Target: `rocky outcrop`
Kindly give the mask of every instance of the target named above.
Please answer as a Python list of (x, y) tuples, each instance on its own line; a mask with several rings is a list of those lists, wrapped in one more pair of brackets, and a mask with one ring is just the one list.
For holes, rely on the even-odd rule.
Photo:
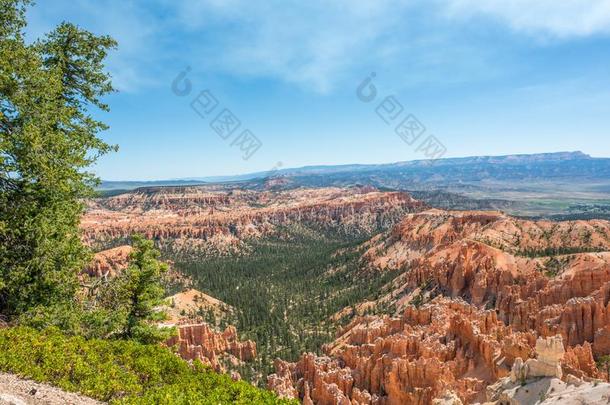
[(597, 367), (594, 358), (592, 347), (587, 341), (583, 345), (579, 345), (572, 347), (568, 347), (563, 358), (562, 365), (563, 373), (569, 375), (585, 380), (598, 379), (604, 379), (606, 376)]
[(134, 233), (139, 233), (150, 239), (187, 241), (196, 247), (195, 239), (223, 250), (237, 249), (244, 238), (266, 235), (274, 232), (278, 226), (291, 224), (312, 225), (320, 228), (356, 234), (363, 234), (389, 227), (399, 221), (405, 213), (419, 211), (425, 208), (424, 204), (401, 192), (382, 192), (367, 188), (349, 188), (299, 189), (287, 191), (259, 191), (218, 189), (212, 186), (193, 186), (143, 189), (113, 197), (91, 201), (82, 222), (84, 237), (90, 243), (123, 239)]
[[(588, 252), (595, 249), (609, 249), (610, 221), (577, 221), (559, 222), (518, 220), (499, 213), (487, 212), (449, 212), (431, 210), (409, 215), (383, 238), (377, 238), (369, 242), (366, 260), (373, 265), (391, 269), (397, 264), (410, 269), (394, 281), (395, 290), (380, 301), (397, 305), (399, 310), (411, 302), (412, 294), (423, 286), (449, 297), (460, 297), (480, 308), (496, 308), (500, 320), (517, 331), (527, 332), (532, 331), (541, 336), (561, 335), (566, 345), (570, 347), (590, 342), (596, 355), (610, 354), (609, 334), (610, 314), (610, 252)], [(564, 247), (558, 247), (561, 240)]]
[(279, 360), (275, 362), (276, 373), (269, 376), (268, 387), (281, 395), (319, 404), (415, 404), (484, 402), (489, 387), (499, 380), (518, 385), (523, 381), (542, 378), (562, 378), (570, 380), (590, 381), (601, 376), (593, 363), (590, 346), (581, 346), (564, 350), (563, 339), (560, 335), (536, 339), (533, 334), (514, 332), (496, 317), (496, 311), (484, 311), (464, 302), (439, 297), (420, 308), (408, 307), (400, 318), (370, 316), (357, 318), (344, 328), (335, 342), (325, 347), (327, 356), (304, 354), (296, 363), (290, 363)]
[(235, 327), (229, 326), (221, 333), (214, 330), (206, 323), (190, 325), (181, 325), (177, 327), (177, 335), (169, 339), (166, 343), (167, 346), (176, 346), (178, 355), (186, 360), (199, 360), (205, 364), (209, 365), (217, 371), (224, 371), (224, 367), (220, 361), (220, 358), (225, 355), (232, 356), (230, 360), (237, 361), (252, 361), (256, 356), (256, 344), (250, 340), (243, 342), (239, 341)]
[(95, 254), (92, 263), (84, 269), (83, 273), (93, 277), (115, 276), (117, 272), (127, 267), (129, 262), (129, 256), (132, 250), (131, 246), (127, 245), (123, 245), (118, 247), (102, 251)]
[(536, 342), (536, 346), (535, 350), (537, 354), (537, 359), (528, 359), (524, 362), (521, 358), (516, 358), (513, 364), (511, 371), (510, 378), (512, 382), (525, 381), (532, 378), (543, 377), (549, 377), (561, 379), (562, 375), (561, 363), (565, 352), (561, 336), (545, 338), (538, 338)]
[[(608, 236), (610, 228), (608, 221), (576, 221), (560, 223), (520, 220), (495, 212), (449, 212), (430, 210), (409, 215), (390, 231), (365, 243), (363, 261), (370, 271), (403, 270), (389, 285), (389, 292), (379, 298), (377, 304), (394, 305), (395, 317), (357, 317), (339, 333), (336, 340), (325, 347), (326, 357), (304, 354), (296, 363), (276, 362), (276, 375), (269, 376), (270, 389), (281, 388), (286, 395), (315, 403), (428, 404), (457, 396), (462, 403), (484, 402), (487, 388), (499, 380), (508, 381), (548, 378), (588, 381), (602, 377), (592, 355), (609, 354), (610, 253), (592, 251), (610, 248)], [(335, 316), (340, 317), (359, 312), (343, 310)]]
[[(270, 375), (268, 378), (268, 387), (275, 392), (282, 398), (298, 398), (299, 393), (295, 387), (296, 383), (295, 379), (296, 377), (295, 371), (296, 365), (277, 359), (274, 362), (275, 374)], [(304, 392), (304, 397), (310, 398), (309, 386), (307, 384), (307, 392)]]
[(593, 351), (595, 354), (599, 356), (610, 353), (610, 324), (608, 324), (603, 327), (596, 330), (594, 338)]
[(507, 374), (510, 369), (510, 359), (517, 353), (523, 352), (520, 347), (528, 347), (528, 335), (511, 335), (509, 329), (500, 322), (493, 311), (481, 311), (466, 303), (443, 298), (439, 298), (419, 309), (408, 307), (400, 318), (380, 317), (359, 317), (342, 330), (337, 340), (326, 348), (327, 356), (319, 357), (312, 354), (304, 354), (296, 363), (276, 362), (277, 373), (269, 377), (269, 387), (279, 392), (278, 387), (283, 388), (283, 394), (294, 396), (296, 390), (299, 398), (306, 399), (304, 386), (312, 387), (309, 394), (313, 403), (334, 404), (349, 400), (356, 403), (413, 404), (427, 404), (448, 390), (454, 391), (465, 404), (483, 398), (486, 385)]
[(439, 288), (443, 294), (452, 297), (462, 297), (476, 305), (481, 306), (494, 301), (501, 305), (504, 297), (509, 296), (515, 292), (520, 293), (544, 284), (537, 269), (537, 261), (514, 256), (495, 248), (476, 241), (466, 239), (448, 245), (411, 262), (412, 271), (405, 274), (405, 282), (413, 287), (431, 283)]
[(443, 248), (457, 241), (467, 240), (475, 240), (512, 254), (521, 253), (525, 254), (542, 253), (546, 251), (610, 250), (610, 222), (601, 220), (556, 222), (552, 221), (532, 221), (515, 218), (496, 211), (447, 211), (433, 209), (406, 215), (385, 237), (374, 239), (368, 244), (368, 251), (365, 257), (378, 268), (398, 268), (431, 251)]
[(487, 402), (483, 405), (529, 405), (533, 404), (544, 405), (558, 404), (573, 405), (585, 404), (590, 405), (604, 405), (608, 403), (608, 396), (610, 392), (610, 383), (588, 382), (576, 379), (565, 382), (557, 378), (547, 377), (530, 380), (525, 382), (513, 382), (508, 378), (502, 379), (487, 388)]

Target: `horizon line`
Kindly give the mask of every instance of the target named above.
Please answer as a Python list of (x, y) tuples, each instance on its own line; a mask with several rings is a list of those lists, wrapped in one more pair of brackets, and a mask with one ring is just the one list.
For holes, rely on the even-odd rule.
[(123, 180), (99, 179), (103, 183), (148, 183), (173, 181), (178, 182), (203, 182), (224, 181), (221, 179), (226, 179), (253, 176), (249, 178), (256, 178), (263, 174), (275, 171), (279, 173), (302, 170), (313, 169), (358, 167), (375, 166), (387, 166), (403, 164), (415, 164), (420, 163), (466, 159), (483, 158), (498, 158), (552, 155), (582, 155), (583, 158), (590, 159), (609, 159), (610, 157), (602, 156), (593, 156), (580, 150), (575, 150), (571, 151), (540, 152), (534, 153), (519, 153), (496, 155), (469, 155), (463, 156), (443, 157), (435, 159), (416, 159), (401, 161), (374, 163), (313, 164), (301, 166), (284, 168), (282, 167), (264, 171), (255, 171), (236, 174), (217, 175), (181, 177), (177, 178), (163, 178), (144, 180)]

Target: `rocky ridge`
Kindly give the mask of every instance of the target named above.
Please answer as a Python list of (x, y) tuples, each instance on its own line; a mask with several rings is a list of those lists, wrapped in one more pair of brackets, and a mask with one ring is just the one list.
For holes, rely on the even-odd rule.
[(464, 403), (485, 402), (486, 387), (509, 375), (514, 367), (530, 370), (540, 363), (535, 359), (537, 338), (557, 336), (565, 350), (558, 372), (545, 377), (567, 377), (590, 381), (605, 377), (595, 365), (594, 357), (609, 354), (610, 266), (610, 224), (606, 221), (577, 221), (557, 223), (516, 219), (497, 212), (450, 212), (431, 210), (408, 215), (390, 231), (366, 243), (363, 264), (371, 271), (403, 271), (390, 285), (389, 291), (376, 303), (395, 307), (394, 317), (358, 316), (338, 334), (337, 340), (325, 348), (326, 356), (304, 354), (296, 363), (276, 362), (276, 373), (269, 377), (269, 387), (282, 394), (321, 404), (429, 404), (451, 391)]
[(294, 224), (315, 226), (324, 229), (359, 234), (369, 233), (383, 227), (389, 227), (398, 221), (404, 213), (425, 209), (424, 204), (411, 198), (408, 194), (397, 192), (381, 192), (374, 189), (361, 187), (346, 188), (302, 189), (279, 191), (228, 190), (212, 186), (194, 186), (142, 189), (116, 196), (91, 201), (82, 222), (84, 237), (88, 243), (98, 243), (124, 239), (134, 233), (139, 233), (150, 239), (170, 241), (176, 249), (211, 248), (221, 252), (239, 251), (244, 240), (271, 234), (279, 227)]
[[(368, 188), (338, 188), (261, 191), (203, 187), (143, 190), (91, 203), (83, 224), (88, 241), (117, 241), (135, 231), (177, 247), (214, 246), (218, 252), (240, 250), (247, 239), (272, 235), (282, 226), (295, 224), (357, 234), (397, 224), (361, 246), (361, 267), (368, 272), (397, 272), (395, 279), (383, 288), (380, 298), (338, 313), (334, 319), (380, 307), (389, 308), (391, 316), (357, 316), (339, 332), (336, 340), (324, 348), (325, 356), (304, 353), (296, 362), (275, 361), (276, 373), (269, 377), (269, 387), (282, 395), (320, 404), (393, 404), (470, 403), (487, 401), (492, 386), (501, 398), (514, 398), (516, 379), (550, 380), (555, 388), (576, 392), (575, 385), (586, 387), (605, 377), (594, 360), (610, 353), (610, 223), (601, 220), (556, 222), (524, 220), (493, 211), (454, 211), (430, 210), (404, 193), (387, 193)], [(186, 359), (200, 358), (221, 371), (223, 355), (248, 358), (256, 353), (248, 342), (238, 342), (232, 331), (215, 332), (209, 326), (186, 324), (175, 342)], [(544, 361), (544, 349), (537, 346), (540, 338), (559, 339), (564, 352), (556, 365)], [(543, 370), (538, 377), (529, 370)]]
[(200, 360), (203, 364), (207, 364), (215, 370), (221, 372), (227, 371), (221, 361), (223, 356), (234, 365), (253, 360), (256, 356), (256, 345), (253, 341), (249, 340), (243, 342), (239, 341), (235, 327), (231, 326), (227, 327), (223, 332), (217, 332), (209, 325), (204, 323), (189, 325), (181, 325), (177, 326), (177, 335), (172, 338), (165, 344), (177, 347), (177, 352), (184, 360)]
[(203, 316), (207, 313), (211, 313), (216, 317), (223, 318), (232, 313), (235, 309), (223, 302), (198, 290), (192, 288), (188, 288), (165, 299), (167, 303), (162, 309), (167, 313), (168, 319), (163, 324), (171, 325), (200, 323), (204, 321)]
[(119, 272), (127, 267), (129, 263), (129, 256), (132, 251), (132, 247), (128, 245), (123, 245), (121, 246), (101, 251), (95, 254), (91, 263), (84, 269), (83, 273), (93, 277), (113, 277)]

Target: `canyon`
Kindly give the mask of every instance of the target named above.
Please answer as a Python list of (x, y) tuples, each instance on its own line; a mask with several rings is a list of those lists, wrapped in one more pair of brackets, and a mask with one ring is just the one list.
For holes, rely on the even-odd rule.
[(207, 251), (218, 253), (238, 252), (247, 248), (246, 239), (271, 235), (278, 227), (292, 224), (311, 225), (336, 232), (363, 234), (394, 224), (405, 213), (422, 209), (424, 204), (415, 200), (405, 193), (395, 192), (382, 192), (365, 187), (312, 189), (253, 191), (211, 185), (187, 187), (166, 187), (154, 189), (139, 189), (132, 192), (108, 198), (97, 199), (90, 202), (82, 223), (85, 242), (98, 243), (124, 239), (134, 233), (139, 233), (150, 239), (171, 245), (176, 249)]
[(281, 394), (320, 404), (341, 403), (427, 404), (444, 395), (456, 395), (462, 403), (484, 402), (487, 387), (510, 374), (512, 366), (536, 356), (536, 338), (557, 336), (566, 352), (560, 363), (565, 375), (588, 381), (607, 377), (596, 366), (594, 358), (609, 355), (608, 336), (610, 301), (610, 224), (606, 221), (583, 221), (561, 222), (520, 220), (497, 212), (451, 212), (429, 210), (408, 215), (391, 230), (365, 243), (362, 261), (366, 272), (380, 272), (406, 269), (392, 281), (389, 291), (377, 301), (394, 310), (392, 314), (381, 316), (358, 316), (339, 332), (336, 340), (324, 348), (325, 356), (305, 354), (295, 363), (276, 361), (276, 373), (269, 377), (269, 387)]
[[(225, 185), (149, 188), (91, 201), (82, 223), (84, 240), (93, 247), (104, 247), (88, 271), (92, 275), (110, 274), (123, 264), (127, 250), (123, 245), (134, 232), (155, 240), (173, 259), (186, 252), (202, 261), (235, 260), (237, 268), (249, 268), (248, 259), (260, 250), (258, 243), (293, 244), (306, 234), (316, 240), (323, 235), (347, 235), (354, 243), (328, 250), (331, 254), (313, 280), (336, 289), (317, 291), (311, 283), (311, 300), (340, 297), (333, 313), (315, 319), (337, 333), (313, 351), (276, 359), (266, 386), (284, 397), (296, 398), (308, 404), (410, 404), (500, 402), (509, 398), (518, 402), (517, 386), (547, 379), (553, 387), (582, 395), (582, 390), (607, 379), (604, 360), (610, 353), (610, 222), (602, 220), (557, 221), (516, 218), (497, 211), (448, 211), (432, 208), (402, 192), (377, 190), (372, 187), (238, 189)], [(240, 325), (222, 330), (205, 323), (182, 323), (174, 318), (180, 333), (170, 342), (184, 358), (201, 360), (219, 371), (226, 371), (224, 356), (230, 357), (228, 363), (249, 362), (259, 354), (259, 339), (240, 341)], [(187, 290), (180, 293), (190, 297), (201, 294), (203, 306), (223, 305), (243, 318), (243, 300), (223, 304), (214, 293), (216, 272), (222, 268), (212, 264), (210, 277), (199, 280), (200, 294)], [(371, 284), (375, 287), (355, 296), (349, 294), (356, 286)], [(248, 288), (247, 276), (236, 288)], [(176, 261), (177, 272), (184, 270), (183, 262)], [(310, 323), (300, 329), (307, 334), (312, 327)], [(197, 285), (198, 271), (189, 273)], [(327, 284), (338, 277), (343, 285)], [(268, 277), (277, 277), (271, 267)], [(274, 354), (264, 346), (267, 357)]]

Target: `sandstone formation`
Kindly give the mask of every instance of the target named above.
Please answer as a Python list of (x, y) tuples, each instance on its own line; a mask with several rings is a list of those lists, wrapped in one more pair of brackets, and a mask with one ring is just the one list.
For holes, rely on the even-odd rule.
[(406, 215), (401, 222), (385, 235), (374, 238), (368, 243), (368, 251), (365, 256), (375, 267), (395, 269), (430, 252), (464, 240), (478, 241), (514, 255), (532, 252), (580, 250), (597, 250), (606, 251), (610, 250), (610, 222), (601, 220), (556, 222), (543, 220), (533, 221), (515, 218), (496, 211), (447, 211), (431, 209), (425, 211)]
[(311, 387), (310, 396), (314, 403), (325, 404), (342, 403), (337, 400), (337, 389), (340, 397), (355, 403), (412, 404), (427, 404), (449, 390), (458, 394), (461, 400), (469, 403), (476, 399), (483, 399), (486, 385), (509, 373), (511, 359), (518, 355), (528, 355), (530, 351), (529, 341), (534, 337), (527, 335), (511, 335), (509, 329), (499, 321), (494, 311), (481, 311), (466, 303), (439, 297), (420, 309), (408, 307), (400, 318), (380, 317), (358, 317), (342, 330), (337, 340), (325, 348), (328, 356), (318, 357), (312, 354), (305, 354), (294, 364), (277, 361), (276, 366), (278, 373), (269, 377), (269, 386), (281, 394), (290, 395), (290, 390), (282, 392), (276, 387), (294, 387), (299, 393), (299, 397), (306, 399), (304, 389), (305, 383)]
[[(572, 221), (568, 222), (530, 221), (510, 217), (498, 212), (451, 212), (430, 210), (408, 215), (390, 231), (372, 239), (364, 245), (363, 265), (370, 271), (398, 271), (397, 276), (386, 288), (388, 292), (377, 301), (378, 305), (393, 306), (395, 317), (357, 316), (325, 350), (327, 356), (303, 355), (296, 363), (276, 362), (276, 374), (269, 377), (269, 387), (281, 394), (320, 404), (428, 404), (457, 396), (462, 403), (484, 402), (487, 387), (500, 379), (521, 378), (559, 378), (589, 381), (603, 376), (595, 365), (594, 356), (609, 354), (610, 294), (610, 225), (607, 221)], [(337, 318), (359, 312), (345, 310), (337, 314)]]
[(112, 197), (91, 201), (82, 222), (84, 237), (89, 244), (105, 244), (111, 241), (123, 240), (133, 233), (141, 233), (147, 238), (169, 243), (176, 249), (213, 249), (217, 252), (240, 251), (244, 239), (273, 233), (279, 225), (299, 224), (357, 234), (362, 234), (393, 225), (406, 213), (424, 209), (424, 204), (411, 198), (408, 194), (397, 192), (381, 192), (368, 188), (349, 188), (299, 189), (287, 191), (259, 191), (230, 189), (214, 186), (192, 186), (143, 189)]
[[(592, 377), (601, 377), (593, 364), (579, 363), (565, 353), (561, 336), (536, 339), (533, 333), (515, 332), (498, 319), (495, 311), (479, 309), (462, 301), (438, 297), (418, 309), (408, 306), (400, 318), (370, 316), (357, 318), (344, 328), (335, 342), (325, 348), (327, 355), (319, 357), (312, 354), (305, 354), (295, 363), (275, 361), (276, 373), (268, 377), (268, 386), (280, 395), (298, 398), (318, 404), (420, 404), (441, 403), (457, 403), (455, 396), (463, 403), (485, 402), (486, 388), (500, 379), (518, 382), (542, 377), (555, 378), (565, 376), (582, 382), (592, 381)], [(576, 377), (578, 372), (584, 379)]]
[[(377, 235), (360, 247), (362, 271), (371, 273), (395, 272), (395, 278), (382, 289), (379, 297), (336, 312), (331, 321), (352, 320), (338, 332), (336, 340), (325, 346), (323, 356), (304, 352), (296, 362), (275, 361), (275, 373), (268, 377), (268, 387), (284, 397), (298, 398), (306, 404), (411, 404), (524, 403), (532, 398), (519, 388), (525, 383), (538, 394), (557, 398), (550, 387), (574, 399), (589, 398), (593, 401), (604, 394), (595, 384), (606, 376), (594, 363), (599, 357), (610, 354), (610, 222), (601, 220), (556, 222), (519, 219), (494, 211), (446, 211), (429, 209), (403, 192), (383, 192), (366, 187), (282, 190), (276, 183), (257, 191), (219, 186), (174, 187), (145, 189), (91, 202), (82, 223), (86, 241), (93, 246), (115, 244), (136, 231), (173, 249), (220, 253), (247, 251), (248, 239), (274, 235), (282, 226), (304, 226), (362, 235), (390, 227), (389, 231)], [(218, 369), (223, 369), (222, 357), (232, 357), (234, 361), (251, 359), (257, 351), (253, 342), (239, 342), (233, 327), (220, 334), (204, 323), (179, 326), (179, 336), (171, 340), (185, 359), (200, 359)], [(91, 274), (98, 275), (107, 272), (109, 257), (94, 265)], [(588, 397), (580, 387), (595, 387), (595, 397)], [(387, 315), (362, 315), (382, 307)]]
[[(501, 320), (517, 331), (533, 331), (542, 336), (561, 334), (567, 347), (591, 343), (597, 355), (609, 353), (608, 337), (610, 290), (610, 252), (593, 252), (589, 250), (610, 250), (610, 223), (606, 221), (537, 222), (514, 219), (499, 213), (461, 212), (452, 213), (432, 210), (408, 216), (389, 233), (389, 237), (371, 242), (365, 257), (370, 263), (391, 268), (406, 267), (412, 268), (395, 280), (395, 290), (385, 299), (398, 303), (400, 308), (411, 301), (405, 293), (426, 285), (445, 296), (462, 298), (480, 308), (495, 308)], [(565, 246), (560, 249), (559, 240)]]
[(515, 359), (511, 370), (510, 379), (512, 382), (525, 381), (532, 378), (541, 377), (549, 377), (561, 379), (562, 375), (561, 362), (565, 352), (562, 339), (560, 335), (547, 338), (538, 338), (536, 342), (536, 346), (535, 350), (537, 354), (537, 359), (528, 359), (524, 362), (520, 357)]
[(95, 254), (92, 262), (84, 271), (85, 274), (94, 277), (98, 277), (115, 276), (117, 272), (127, 267), (129, 260), (129, 256), (132, 250), (131, 246), (127, 245), (123, 245), (118, 247), (102, 251)]
[(185, 325), (178, 326), (178, 334), (170, 339), (166, 343), (167, 346), (176, 346), (178, 354), (186, 360), (199, 360), (218, 371), (225, 371), (225, 368), (221, 361), (222, 356), (229, 356), (229, 361), (252, 361), (256, 356), (256, 344), (250, 340), (243, 342), (239, 341), (235, 327), (229, 326), (222, 333), (214, 331), (206, 322), (201, 324)]

